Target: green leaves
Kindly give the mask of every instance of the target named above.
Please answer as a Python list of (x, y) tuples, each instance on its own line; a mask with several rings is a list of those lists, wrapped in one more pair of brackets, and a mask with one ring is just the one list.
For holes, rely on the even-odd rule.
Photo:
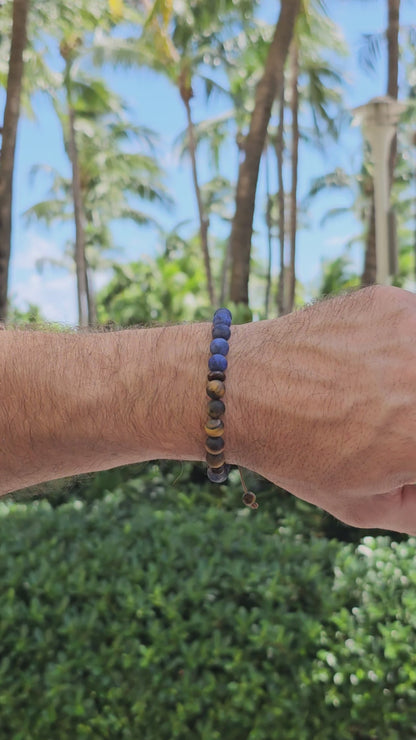
[[(290, 538), (269, 537), (266, 521), (203, 508), (184, 511), (143, 504), (132, 508), (121, 488), (87, 509), (70, 502), (54, 511), (47, 506), (11, 506), (9, 515), (0, 522), (3, 556), (2, 584), (15, 581), (28, 586), (13, 595), (13, 611), (2, 610), (0, 625), (3, 664), (2, 691), (9, 699), (1, 720), (9, 735), (24, 729), (27, 737), (40, 738), (58, 732), (61, 739), (77, 737), (85, 726), (110, 737), (179, 738), (189, 735), (208, 738), (225, 736), (238, 740), (256, 724), (259, 738), (270, 739), (276, 717), (269, 709), (273, 689), (272, 706), (284, 704), (288, 733), (298, 725), (291, 696), (298, 673), (292, 663), (290, 644), (303, 645), (304, 654), (312, 657), (319, 621), (311, 612), (317, 600), (312, 587), (296, 619), (285, 594), (305, 590), (310, 574), (301, 575), (306, 545), (298, 541), (295, 555)], [(314, 556), (325, 562), (326, 543), (320, 542)], [(26, 531), (25, 541), (16, 547), (22, 527)]]
[(172, 467), (161, 464), (107, 471), (84, 481), (84, 493), (53, 510), (49, 503), (0, 504), (0, 591), (4, 595), (0, 617), (0, 736), (40, 739), (57, 735), (63, 740), (101, 736), (169, 740), (183, 737), (272, 740), (317, 737), (321, 740), (382, 737), (392, 739), (412, 736), (415, 721), (416, 663), (413, 647), (416, 638), (415, 539), (393, 542), (388, 538), (367, 537), (353, 546), (314, 536), (306, 508), (302, 518), (282, 517), (297, 500), (272, 493), (281, 514), (274, 515), (271, 501), (254, 515), (238, 505), (234, 478), (220, 495), (208, 483), (192, 482), (188, 464), (179, 480)]
[(169, 250), (166, 255), (144, 261), (122, 266), (114, 264), (114, 277), (98, 296), (99, 308), (99, 317), (102, 322), (113, 321), (117, 324), (127, 326), (155, 321), (159, 322), (188, 320), (198, 317), (198, 312), (205, 310), (209, 312), (207, 297), (201, 291), (201, 286), (204, 282), (203, 266), (200, 259), (196, 254), (195, 245), (189, 244), (186, 252), (183, 248), (179, 251)]

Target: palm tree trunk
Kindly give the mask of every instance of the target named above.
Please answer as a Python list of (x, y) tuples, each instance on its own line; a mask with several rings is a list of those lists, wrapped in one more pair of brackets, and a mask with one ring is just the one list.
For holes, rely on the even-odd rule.
[(288, 301), (286, 307), (286, 313), (292, 312), (294, 307), (296, 278), (295, 271), (296, 242), (297, 226), (297, 195), (298, 173), (299, 130), (298, 114), (299, 102), (298, 80), (299, 74), (299, 53), (297, 43), (293, 40), (291, 52), (291, 105), (292, 127), (291, 166), (291, 172), (292, 176), (291, 180), (290, 219), (290, 253), (289, 276), (290, 277)]
[(265, 300), (265, 319), (268, 319), (269, 315), (269, 310), (271, 286), (272, 260), (272, 247), (273, 243), (271, 214), (272, 202), (270, 188), (270, 177), (269, 154), (268, 148), (269, 142), (267, 141), (264, 155), (266, 168), (266, 222), (267, 232), (268, 254)]
[[(395, 99), (398, 99), (398, 76), (399, 54), (399, 24), (400, 0), (388, 0), (388, 24), (387, 33), (388, 55), (388, 76), (387, 95)], [(392, 141), (389, 159), (389, 177), (390, 187), (392, 186), (394, 175), (394, 171), (397, 153), (397, 135), (395, 135)]]
[(75, 258), (76, 266), (79, 327), (88, 327), (89, 318), (87, 268), (85, 250), (85, 222), (82, 199), (78, 154), (75, 132), (75, 115), (69, 94), (69, 151), (72, 168), (72, 189), (74, 205), (75, 233)]
[(87, 292), (88, 312), (88, 325), (92, 327), (97, 325), (97, 310), (94, 292), (92, 285), (91, 273), (88, 267), (88, 263), (87, 262), (86, 275)]
[[(399, 55), (399, 26), (400, 0), (388, 0), (388, 24), (387, 33), (388, 55), (388, 77), (387, 94), (397, 100), (398, 96), (398, 77)], [(396, 215), (390, 204), (389, 217), (389, 230), (390, 238), (389, 242), (390, 268), (393, 273), (397, 273), (398, 269), (398, 257)], [(397, 156), (397, 134), (395, 134), (391, 143), (388, 166), (389, 172), (389, 195), (394, 181), (394, 173)]]
[[(222, 306), (228, 302), (229, 298), (229, 289), (230, 285), (229, 276), (232, 258), (231, 251), (231, 240), (229, 236), (226, 244), (226, 248), (221, 270), (220, 289), (220, 294), (219, 305)], [(243, 152), (243, 145), (244, 137), (240, 128), (236, 135), (236, 144), (240, 157)]]
[(285, 249), (285, 198), (283, 174), (284, 134), (284, 119), (285, 113), (284, 90), (284, 76), (283, 78), (280, 92), (279, 107), (279, 121), (276, 142), (276, 151), (278, 175), (278, 211), (279, 215), (278, 219), (279, 225), (279, 260), (280, 266), (278, 292), (277, 300), (278, 314), (280, 316), (284, 314), (285, 298), (284, 289), (285, 285), (285, 281), (284, 277), (285, 273), (284, 255)]
[(212, 275), (208, 241), (208, 232), (209, 220), (205, 215), (198, 178), (196, 158), (196, 143), (193, 123), (190, 105), (190, 100), (193, 94), (190, 84), (186, 82), (185, 78), (186, 74), (185, 69), (183, 73), (180, 77), (179, 86), (181, 98), (184, 103), (187, 117), (188, 143), (191, 160), (194, 190), (196, 198), (198, 210), (200, 229), (200, 237), (205, 269), (208, 293), (211, 305), (215, 306), (215, 296)]
[(2, 134), (2, 144), (0, 158), (0, 321), (5, 321), (7, 317), (8, 278), (11, 246), (12, 219), (13, 178), (17, 129), (19, 117), (22, 82), (24, 67), (23, 54), (27, 40), (27, 19), (29, 4), (29, 0), (14, 0), (11, 41), (6, 96)]
[(231, 302), (248, 304), (248, 286), (250, 265), (251, 243), (256, 190), (260, 163), (274, 100), (278, 97), (279, 88), (282, 83), (284, 65), (294, 30), (295, 21), (300, 5), (300, 0), (281, 0), (281, 8), (280, 15), (268, 53), (264, 73), (256, 88), (255, 105), (251, 118), (250, 127), (245, 144), (245, 156), (240, 165), (237, 185), (236, 202), (236, 209), (233, 221), (231, 235), (232, 268), (230, 294)]

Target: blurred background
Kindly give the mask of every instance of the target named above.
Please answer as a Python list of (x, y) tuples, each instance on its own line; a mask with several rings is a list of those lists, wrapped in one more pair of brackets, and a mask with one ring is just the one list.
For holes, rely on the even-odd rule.
[[(108, 328), (211, 319), (213, 307), (230, 306), (236, 323), (282, 316), (312, 300), (379, 280), (381, 242), (387, 254), (384, 281), (414, 291), (416, 276), (416, 2), (412, 0), (126, 0), (4, 0), (0, 4), (0, 103), (3, 110), (0, 168), (0, 319), (8, 325), (54, 330)], [(234, 469), (226, 486), (208, 484), (203, 465), (159, 461), (55, 481), (11, 494), (0, 503), (0, 740), (103, 738), (269, 740), (416, 739), (416, 540), (395, 534), (352, 529), (247, 471), (248, 483), (261, 505), (257, 512), (242, 508), (238, 472)]]

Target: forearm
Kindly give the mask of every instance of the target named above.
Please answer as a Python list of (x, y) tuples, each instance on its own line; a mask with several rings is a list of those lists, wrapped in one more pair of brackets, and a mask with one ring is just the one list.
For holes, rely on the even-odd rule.
[(209, 323), (158, 328), (82, 334), (6, 330), (0, 333), (0, 367), (1, 389), (0, 416), (0, 493), (5, 493), (43, 481), (157, 458), (200, 460), (204, 458), (203, 424), (206, 407), (204, 392), (210, 333)]

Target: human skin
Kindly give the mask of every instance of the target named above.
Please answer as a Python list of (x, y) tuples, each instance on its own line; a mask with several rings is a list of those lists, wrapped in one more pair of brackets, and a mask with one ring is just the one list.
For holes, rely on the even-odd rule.
[[(319, 506), (348, 524), (416, 533), (416, 451), (416, 303), (416, 295), (391, 287), (376, 286), (320, 302), (282, 318), (232, 327), (228, 360), (224, 419), (227, 462), (249, 468), (301, 498)], [(97, 333), (67, 333), (9, 330), (0, 333), (0, 494), (44, 481), (151, 459), (204, 460), (205, 387), (212, 325), (206, 323)]]
[[(245, 450), (243, 455), (237, 454), (233, 460), (252, 469), (301, 498), (318, 505), (352, 526), (384, 528), (412, 534), (416, 533), (416, 457), (416, 296), (406, 291), (391, 287), (375, 286), (316, 304), (277, 321), (262, 322), (259, 328), (254, 324), (241, 329), (248, 349), (239, 365), (234, 359), (230, 373), (231, 387), (228, 404), (231, 410), (243, 409), (246, 417), (232, 423), (233, 430), (251, 426), (249, 438), (237, 441), (236, 448)], [(245, 367), (246, 381), (234, 382), (235, 375), (244, 376)]]

